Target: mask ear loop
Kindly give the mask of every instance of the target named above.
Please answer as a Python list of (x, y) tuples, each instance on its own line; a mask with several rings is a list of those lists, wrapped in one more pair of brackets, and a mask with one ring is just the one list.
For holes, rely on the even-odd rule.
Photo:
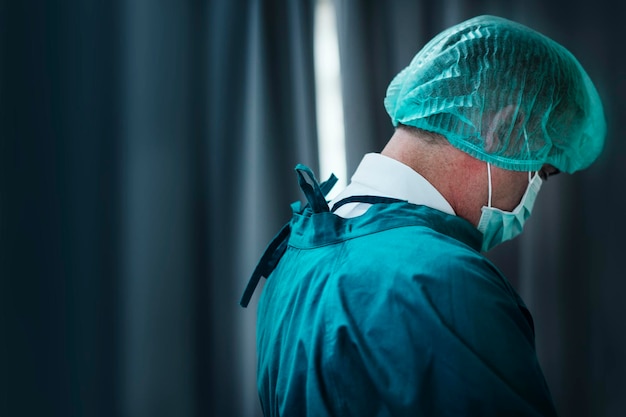
[[(525, 141), (525, 143), (527, 150), (529, 158), (531, 153), (530, 151), (530, 148), (526, 128), (524, 128), (523, 130)], [(528, 171), (528, 178), (529, 184), (531, 183), (532, 179), (532, 171)], [(537, 175), (538, 171), (534, 174)]]
[(487, 162), (488, 178), (488, 207), (491, 207), (492, 199), (492, 187), (491, 178), (490, 163)]

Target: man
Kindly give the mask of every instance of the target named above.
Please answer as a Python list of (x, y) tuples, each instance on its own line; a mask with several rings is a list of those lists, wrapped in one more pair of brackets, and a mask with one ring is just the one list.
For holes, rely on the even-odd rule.
[(270, 416), (553, 416), (555, 410), (535, 353), (532, 316), (507, 280), (481, 253), (521, 232), (543, 180), (556, 173), (577, 171), (591, 164), (602, 149), (606, 127), (601, 104), (594, 86), (576, 59), (560, 45), (524, 26), (499, 18), (484, 15), (456, 25), (435, 37), (391, 83), (384, 103), (396, 130), (381, 154), (366, 154), (348, 186), (329, 206), (323, 197), (333, 181), (319, 186), (309, 168), (297, 166), (298, 179), (309, 203), (305, 208), (294, 204), (294, 217), (267, 249), (241, 302), (245, 306), (260, 276), (269, 277), (258, 307), (258, 386), (263, 412)]

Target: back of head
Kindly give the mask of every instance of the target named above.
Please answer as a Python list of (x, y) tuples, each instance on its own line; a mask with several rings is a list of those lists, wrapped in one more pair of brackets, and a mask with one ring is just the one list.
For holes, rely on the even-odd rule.
[(606, 128), (601, 101), (595, 87), (576, 58), (562, 46), (541, 34), (523, 25), (493, 16), (480, 16), (459, 24), (439, 34), (416, 55), (408, 67), (399, 73), (389, 85), (384, 104), (395, 125), (402, 124), (441, 134), (455, 147), (479, 159), (505, 169), (520, 171), (537, 171), (545, 164), (550, 164), (562, 171), (570, 173), (587, 167), (597, 158), (603, 146)]

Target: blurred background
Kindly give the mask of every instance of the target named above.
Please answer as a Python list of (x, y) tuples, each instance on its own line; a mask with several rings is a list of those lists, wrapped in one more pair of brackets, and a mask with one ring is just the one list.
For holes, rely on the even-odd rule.
[(27, 2), (0, 0), (0, 358), (0, 416), (260, 416), (255, 380), (255, 318), (259, 289), (248, 310), (238, 307), (240, 295), (267, 242), (290, 217), (289, 203), (301, 198), (292, 167), (301, 161), (326, 177), (332, 170), (346, 182), (365, 152), (380, 151), (393, 131), (382, 104), (388, 82), (435, 33), (477, 14), (495, 14), (525, 23), (565, 45), (583, 64), (603, 97), (609, 130), (605, 151), (595, 165), (580, 174), (554, 177), (545, 185), (524, 235), (489, 254), (519, 291), (535, 318), (537, 352), (561, 416), (626, 416), (626, 271), (620, 259), (626, 258), (626, 148), (624, 133), (626, 82), (623, 33), (626, 3), (607, 0), (387, 0), (175, 0), (55, 0)]

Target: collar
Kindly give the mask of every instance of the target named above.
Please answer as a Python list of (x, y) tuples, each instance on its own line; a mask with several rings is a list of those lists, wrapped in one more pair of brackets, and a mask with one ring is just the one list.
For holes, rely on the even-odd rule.
[[(426, 206), (454, 216), (454, 210), (437, 189), (418, 173), (408, 166), (392, 158), (376, 153), (369, 153), (365, 155), (351, 179), (350, 185), (330, 202), (330, 207), (338, 201), (351, 196), (364, 195), (387, 197), (405, 200), (412, 204)], [(370, 205), (363, 203), (352, 203), (341, 207), (334, 213), (342, 217), (356, 217), (366, 212)]]

